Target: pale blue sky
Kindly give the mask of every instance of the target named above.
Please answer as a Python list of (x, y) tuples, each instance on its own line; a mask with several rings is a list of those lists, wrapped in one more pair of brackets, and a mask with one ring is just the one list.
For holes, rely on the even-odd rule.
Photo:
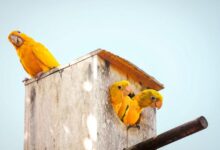
[(220, 71), (220, 1), (216, 0), (165, 0), (167, 1), (159, 0), (152, 1), (146, 0), (135, 0), (131, 1), (127, 0), (113, 0), (109, 1), (99, 0), (64, 1), (52, 0), (40, 0), (36, 1), (24, 0), (17, 1), (11, 0), (0, 0), (0, 66), (1, 70), (0, 81), (0, 119), (0, 149), (5, 150), (23, 150), (24, 113), (24, 86), (21, 81), (27, 75), (20, 64), (14, 49), (7, 39), (9, 32), (15, 29), (19, 29), (47, 46), (60, 62), (62, 64), (66, 64), (78, 57), (98, 48), (104, 48), (129, 60), (156, 78), (164, 84), (166, 88), (161, 92), (164, 96), (164, 105), (162, 109), (158, 111), (157, 116), (158, 133), (162, 132), (202, 115), (206, 116), (209, 122), (208, 129), (162, 148), (162, 150), (205, 150), (209, 149), (214, 150), (220, 149), (219, 135), (220, 117), (219, 99)]

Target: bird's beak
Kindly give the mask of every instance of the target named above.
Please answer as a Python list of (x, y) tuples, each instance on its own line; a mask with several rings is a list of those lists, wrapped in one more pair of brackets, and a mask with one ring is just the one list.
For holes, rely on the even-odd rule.
[(19, 47), (23, 44), (23, 39), (20, 37), (12, 34), (10, 35), (9, 35), (8, 39), (9, 37), (9, 41), (11, 41), (11, 42), (14, 46)]
[(151, 105), (151, 107), (159, 109), (162, 107), (162, 101), (158, 100), (160, 101), (153, 102)]
[(162, 101), (157, 101), (156, 104), (155, 104), (157, 109), (160, 109), (162, 106)]
[(131, 93), (132, 93), (132, 89), (131, 86), (126, 86), (126, 87), (123, 93), (126, 97), (127, 96)]

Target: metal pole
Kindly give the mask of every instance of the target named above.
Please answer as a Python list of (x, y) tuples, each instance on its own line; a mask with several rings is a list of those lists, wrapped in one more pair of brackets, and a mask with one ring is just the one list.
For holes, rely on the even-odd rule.
[(167, 131), (155, 137), (154, 137), (142, 142), (128, 148), (123, 149), (125, 150), (154, 150), (161, 147), (176, 141), (192, 134), (204, 129), (208, 127), (208, 123), (205, 117), (202, 116), (200, 117), (177, 127)]

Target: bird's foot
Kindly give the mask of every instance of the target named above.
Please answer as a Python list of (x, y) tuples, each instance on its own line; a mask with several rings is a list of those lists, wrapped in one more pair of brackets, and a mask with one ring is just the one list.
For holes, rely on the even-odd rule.
[(35, 78), (37, 82), (40, 80), (44, 73), (45, 72), (39, 72), (36, 76)]
[(55, 67), (51, 69), (50, 68), (50, 72), (55, 72), (59, 70), (59, 68)]
[(137, 124), (135, 125), (138, 130), (140, 130), (140, 126), (141, 125)]
[(138, 128), (136, 129), (140, 130), (140, 125), (138, 124), (134, 124), (136, 125), (131, 125), (127, 126), (127, 130), (129, 130), (131, 128)]
[(29, 78), (25, 77), (22, 81), (23, 82), (27, 82), (25, 81), (31, 80)]

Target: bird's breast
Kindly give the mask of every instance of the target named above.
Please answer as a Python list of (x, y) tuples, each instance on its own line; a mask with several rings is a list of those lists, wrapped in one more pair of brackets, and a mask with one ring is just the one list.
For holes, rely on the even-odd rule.
[(26, 67), (26, 71), (32, 76), (36, 76), (38, 73), (43, 71), (40, 66), (38, 61), (39, 61), (36, 57), (31, 49), (32, 48), (22, 48), (24, 49), (20, 49), (18, 54), (20, 58), (22, 64), (25, 69)]

